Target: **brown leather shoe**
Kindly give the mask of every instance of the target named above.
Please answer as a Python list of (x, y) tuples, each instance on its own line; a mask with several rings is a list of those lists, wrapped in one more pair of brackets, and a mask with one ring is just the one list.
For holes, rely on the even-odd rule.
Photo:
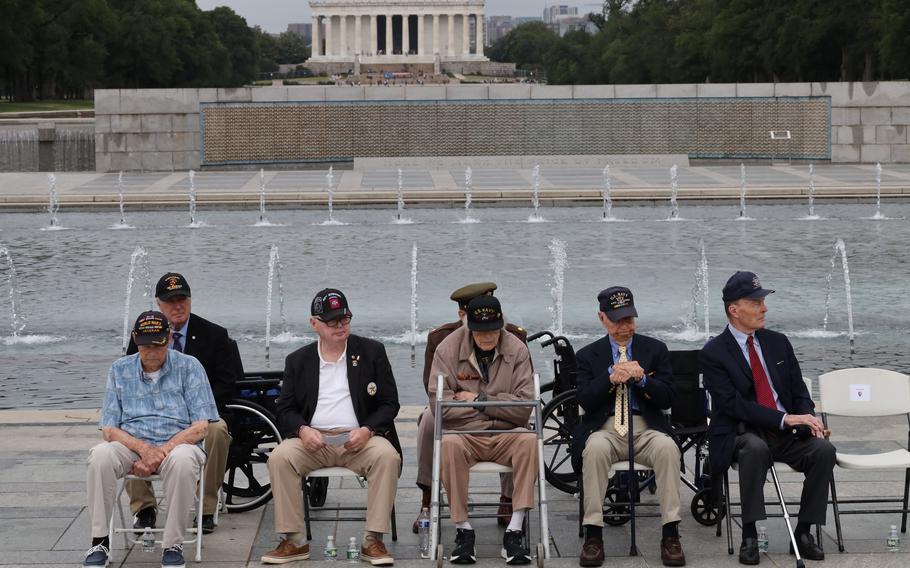
[(579, 565), (583, 567), (597, 567), (602, 566), (604, 559), (604, 549), (602, 539), (594, 538), (587, 538), (582, 547), (579, 559)]
[(382, 541), (374, 537), (368, 537), (364, 539), (361, 549), (361, 559), (375, 566), (389, 566), (394, 563), (394, 559), (389, 553)]
[(497, 512), (497, 521), (498, 525), (503, 527), (508, 526), (512, 516), (513, 511), (511, 498), (500, 495), (500, 503)]
[(665, 566), (685, 566), (685, 556), (682, 549), (679, 537), (676, 536), (662, 538), (660, 545), (661, 557), (662, 561)]
[(265, 554), (261, 558), (261, 562), (267, 564), (282, 564), (300, 560), (304, 560), (309, 559), (309, 544), (305, 544), (298, 546), (288, 539), (282, 539), (279, 545), (276, 549)]

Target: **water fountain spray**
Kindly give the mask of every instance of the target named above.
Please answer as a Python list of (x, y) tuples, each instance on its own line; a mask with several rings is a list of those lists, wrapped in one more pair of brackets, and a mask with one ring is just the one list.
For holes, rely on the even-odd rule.
[(410, 313), (410, 342), (413, 354), (416, 345), (418, 329), (418, 296), (417, 292), (418, 282), (418, 248), (416, 243), (413, 243), (411, 257), (411, 290)]
[(809, 181), (808, 202), (809, 212), (808, 219), (817, 219), (818, 217), (815, 212), (815, 204), (814, 206), (816, 190), (814, 178), (814, 164), (809, 164)]
[(328, 221), (331, 225), (335, 223), (333, 212), (334, 177), (333, 166), (330, 166), (328, 173), (326, 175), (326, 188), (328, 199)]
[(128, 227), (125, 219), (124, 204), (123, 181), (123, 171), (120, 171), (118, 175), (118, 196), (119, 202), (120, 220), (118, 226), (123, 228)]
[(397, 193), (397, 217), (396, 221), (401, 224), (410, 223), (408, 219), (403, 218), (403, 215), (405, 207), (405, 203), (403, 191), (403, 173), (401, 168), (398, 168), (397, 173), (398, 174), (397, 179), (398, 188)]
[(741, 175), (740, 178), (740, 211), (739, 220), (743, 220), (748, 219), (746, 212), (746, 203), (745, 199), (746, 191), (746, 169), (744, 163), (741, 163), (740, 170)]
[(532, 174), (533, 189), (532, 198), (532, 203), (533, 211), (528, 220), (532, 222), (541, 221), (542, 219), (539, 213), (540, 201), (539, 197), (540, 183), (540, 168), (539, 164), (536, 164), (533, 169)]
[(50, 172), (47, 176), (49, 194), (49, 201), (47, 210), (50, 215), (50, 228), (57, 228), (58, 224), (57, 213), (60, 207), (56, 184), (56, 175)]
[(611, 176), (610, 165), (605, 165), (603, 172), (603, 187), (602, 191), (603, 201), (603, 221), (615, 220), (612, 212), (613, 202), (612, 204), (611, 189)]
[(551, 255), (552, 283), (550, 287), (550, 293), (554, 304), (548, 308), (553, 317), (551, 328), (556, 336), (560, 336), (564, 334), (564, 293), (565, 271), (567, 264), (567, 258), (566, 243), (554, 237), (548, 245)]
[(272, 243), (269, 258), (267, 285), (265, 355), (266, 367), (270, 366), (271, 323), (273, 290), (273, 283), (276, 278), (278, 284), (279, 312), (283, 328), (283, 334), (289, 334), (289, 328), (284, 308), (283, 286), (281, 279), (281, 271), (283, 267), (280, 259), (278, 246)]
[(122, 346), (122, 355), (126, 355), (127, 348), (129, 343), (131, 325), (131, 315), (130, 310), (133, 285), (137, 278), (144, 278), (145, 288), (143, 295), (149, 298), (149, 309), (152, 309), (152, 303), (153, 299), (150, 267), (148, 254), (143, 247), (137, 246), (131, 255), (129, 272), (127, 280), (124, 307), (123, 323)]
[(876, 213), (874, 214), (873, 219), (885, 219), (881, 212), (881, 190), (882, 168), (881, 164), (877, 162), (876, 167)]
[[(708, 262), (703, 239), (700, 243), (700, 251), (694, 274), (694, 281), (689, 312), (685, 319), (684, 326), (687, 333), (692, 333), (696, 339), (703, 335), (706, 340), (710, 333), (710, 317)], [(699, 311), (702, 311), (702, 326), (699, 325)]]
[(195, 170), (190, 170), (188, 175), (189, 177), (189, 203), (190, 227), (197, 227), (199, 224), (196, 219), (196, 208), (197, 204), (196, 197), (195, 174)]
[(259, 209), (260, 213), (259, 218), (258, 225), (268, 225), (269, 223), (266, 217), (266, 198), (265, 200), (266, 189), (264, 169), (260, 169), (259, 176)]
[(471, 215), (472, 199), (473, 172), (471, 167), (467, 167), (465, 171), (465, 191), (464, 189), (465, 197), (465, 216), (463, 222), (466, 223), (476, 223), (479, 221)]
[(671, 187), (671, 194), (670, 199), (671, 211), (669, 219), (671, 220), (675, 220), (679, 219), (679, 210), (677, 198), (678, 198), (678, 168), (675, 163), (670, 169)]
[(823, 322), (823, 331), (827, 331), (830, 309), (831, 290), (834, 271), (836, 270), (836, 261), (840, 256), (844, 282), (848, 323), (848, 335), (850, 346), (850, 354), (854, 353), (855, 338), (853, 312), (851, 285), (846, 247), (843, 239), (838, 238), (834, 245), (834, 249), (830, 261), (830, 270), (826, 277), (825, 315)]
[(5, 257), (7, 270), (7, 281), (9, 290), (8, 294), (9, 300), (11, 318), (10, 320), (11, 334), (13, 338), (17, 338), (26, 326), (25, 318), (22, 316), (18, 307), (20, 303), (20, 293), (18, 285), (16, 269), (12, 259), (11, 253), (7, 247), (0, 245), (0, 257)]

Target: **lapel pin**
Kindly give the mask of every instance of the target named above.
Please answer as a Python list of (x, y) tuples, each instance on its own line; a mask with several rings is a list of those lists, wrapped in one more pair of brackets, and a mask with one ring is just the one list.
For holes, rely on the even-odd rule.
[[(359, 363), (360, 357), (360, 355), (352, 355), (351, 357), (352, 365), (353, 367), (357, 367)], [(374, 391), (375, 393), (375, 385), (373, 385)]]
[(377, 386), (375, 382), (369, 382), (367, 386), (367, 391), (370, 396), (375, 396), (375, 395), (377, 391)]

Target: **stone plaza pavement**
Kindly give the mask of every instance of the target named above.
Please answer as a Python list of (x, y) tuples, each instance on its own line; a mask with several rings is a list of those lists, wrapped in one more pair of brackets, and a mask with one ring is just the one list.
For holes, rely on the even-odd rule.
[[(85, 461), (88, 449), (101, 439), (96, 425), (97, 410), (50, 411), (0, 411), (0, 566), (78, 566), (89, 543), (89, 525), (85, 505)], [(204, 539), (203, 565), (222, 568), (260, 565), (259, 557), (277, 543), (273, 522), (273, 504), (246, 513), (222, 515), (217, 531)], [(906, 540), (900, 553), (888, 553), (884, 544), (890, 524), (899, 524), (899, 514), (843, 516), (847, 552), (838, 554), (834, 536), (834, 525), (831, 513), (824, 533), (825, 563), (807, 562), (808, 566), (859, 566), (894, 567), (910, 565), (910, 540)], [(397, 498), (398, 543), (386, 538), (398, 566), (431, 566), (431, 561), (417, 559), (417, 537), (409, 531), (419, 502), (414, 451), (418, 407), (404, 407), (398, 420), (405, 461)], [(550, 528), (554, 547), (546, 566), (575, 567), (581, 542), (577, 537), (577, 499), (548, 486)], [(860, 429), (855, 422), (832, 422), (833, 440), (841, 450), (855, 452), (889, 450), (904, 444), (907, 425), (899, 420), (863, 421)], [(736, 556), (727, 556), (725, 538), (715, 538), (713, 529), (696, 523), (687, 509), (693, 492), (683, 487), (682, 540), (689, 566), (738, 566)], [(658, 549), (659, 525), (656, 518), (641, 518), (638, 525), (640, 557), (628, 557), (628, 526), (605, 528), (608, 567), (661, 566)], [(837, 473), (839, 496), (899, 496), (904, 473)], [(330, 521), (314, 523), (310, 563), (320, 562), (326, 534), (335, 534), (340, 547), (352, 536), (361, 536), (362, 523), (332, 521), (333, 514), (315, 513)], [(504, 566), (498, 555), (501, 531), (490, 518), (473, 522), (478, 533), (479, 566)], [(794, 566), (793, 557), (788, 555), (783, 519), (769, 519), (770, 551), (762, 560), (762, 566)], [(160, 550), (144, 554), (139, 547), (124, 551), (121, 539), (114, 541), (114, 566), (160, 566)], [(333, 480), (328, 491), (328, 503), (363, 504), (366, 492), (351, 480)], [(479, 476), (472, 484), (477, 502), (495, 499), (499, 485), (495, 476)], [(798, 497), (801, 476), (782, 475), (787, 496)], [(450, 524), (444, 523), (442, 541), (450, 551), (454, 535)], [(734, 543), (738, 551), (739, 529), (734, 524)], [(534, 539), (539, 527), (535, 513), (532, 520)], [(188, 566), (197, 565), (187, 553)], [(765, 485), (770, 499), (772, 485)], [(645, 494), (645, 502), (655, 498)]]
[[(538, 193), (543, 203), (601, 201), (604, 184), (603, 167), (541, 166)], [(398, 171), (391, 168), (362, 171), (338, 169), (334, 172), (334, 199), (337, 204), (362, 205), (388, 205), (397, 202)], [(408, 203), (456, 207), (464, 202), (465, 169), (403, 169), (401, 188)], [(188, 172), (125, 172), (123, 176), (124, 202), (129, 206), (185, 206), (190, 185)], [(198, 203), (242, 207), (259, 207), (259, 170), (206, 171), (195, 174)], [(327, 165), (316, 170), (265, 170), (266, 201), (270, 205), (325, 206)], [(746, 192), (748, 198), (803, 199), (809, 194), (809, 164), (795, 162), (788, 165), (746, 165)], [(738, 199), (741, 191), (740, 164), (680, 166), (678, 172), (679, 199)], [(118, 173), (65, 172), (56, 174), (56, 185), (62, 207), (116, 208), (118, 203)], [(876, 173), (874, 165), (821, 165), (814, 165), (814, 182), (818, 198), (851, 198), (876, 199)], [(533, 192), (533, 170), (485, 167), (473, 169), (472, 192), (474, 202), (528, 202)], [(612, 198), (619, 200), (664, 200), (671, 197), (669, 167), (637, 165), (611, 166)], [(0, 209), (37, 210), (46, 206), (48, 195), (47, 173), (0, 173)], [(885, 165), (880, 186), (885, 199), (910, 196), (910, 165)]]

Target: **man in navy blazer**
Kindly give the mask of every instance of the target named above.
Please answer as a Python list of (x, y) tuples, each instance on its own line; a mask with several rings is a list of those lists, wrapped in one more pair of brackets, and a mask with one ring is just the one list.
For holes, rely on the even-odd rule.
[(328, 288), (317, 293), (311, 304), (310, 324), (319, 339), (287, 355), (281, 391), (277, 404), (279, 428), (285, 439), (271, 453), (267, 464), (275, 503), (275, 525), (282, 538), (278, 547), (262, 556), (261, 561), (267, 564), (281, 564), (309, 558), (309, 546), (305, 541), (301, 478), (314, 469), (338, 466), (353, 470), (368, 480), (366, 524), (361, 547), (361, 558), (375, 566), (390, 565), (395, 562), (383, 543), (383, 534), (389, 532), (401, 463), (401, 450), (394, 422), (399, 410), (398, 392), (390, 363), (383, 345), (377, 341), (351, 334), (352, 313), (342, 292)]
[(757, 543), (756, 521), (766, 519), (763, 488), (767, 471), (774, 461), (783, 461), (794, 469), (805, 473), (797, 527), (794, 531), (801, 556), (813, 560), (824, 560), (824, 554), (810, 533), (811, 524), (825, 524), (829, 485), (835, 460), (835, 448), (826, 440), (822, 422), (814, 414), (814, 404), (805, 384), (793, 348), (785, 335), (765, 329), (766, 296), (775, 291), (763, 288), (757, 276), (752, 272), (738, 271), (730, 277), (723, 290), (723, 300), (729, 324), (725, 330), (702, 348), (700, 359), (704, 382), (712, 397), (712, 416), (709, 432), (710, 463), (715, 476), (724, 475), (733, 460), (738, 461), (743, 528), (743, 537), (739, 559), (741, 564), (754, 565), (760, 561)]
[[(585, 538), (579, 560), (580, 566), (600, 566), (604, 559), (602, 529), (604, 523), (602, 506), (608, 483), (611, 463), (628, 459), (628, 438), (630, 425), (635, 460), (654, 468), (663, 526), (660, 550), (662, 561), (666, 566), (684, 566), (685, 558), (679, 539), (680, 503), (679, 489), (680, 449), (671, 437), (669, 424), (662, 411), (670, 407), (675, 397), (668, 349), (665, 344), (653, 338), (635, 333), (637, 313), (632, 293), (628, 288), (616, 286), (600, 291), (598, 317), (607, 331), (606, 336), (577, 352), (577, 401), (585, 412), (573, 436), (572, 461), (574, 470), (581, 473), (585, 497), (583, 522)], [(627, 416), (627, 395), (631, 401), (632, 417)]]

